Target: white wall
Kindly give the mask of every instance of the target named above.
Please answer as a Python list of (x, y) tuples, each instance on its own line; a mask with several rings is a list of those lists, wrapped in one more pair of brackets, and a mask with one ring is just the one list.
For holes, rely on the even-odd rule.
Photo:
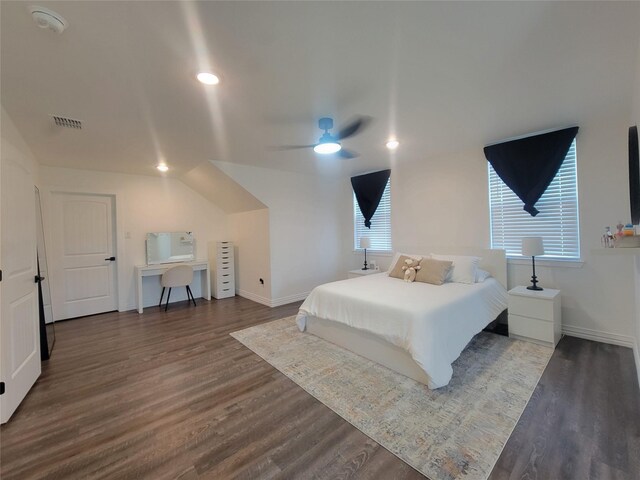
[(635, 292), (636, 304), (635, 327), (635, 334), (636, 338), (634, 348), (634, 352), (636, 367), (636, 371), (638, 376), (639, 386), (640, 384), (640, 255), (635, 255)]
[[(229, 215), (230, 238), (234, 243), (234, 248), (236, 292), (240, 295), (266, 305), (271, 305), (271, 262), (269, 216), (269, 209), (262, 209)], [(264, 284), (259, 283), (262, 277)]]
[[(635, 316), (634, 267), (628, 258), (596, 255), (604, 228), (628, 217), (627, 137), (628, 117), (615, 118), (596, 118), (577, 122), (581, 129), (577, 138), (581, 244), (584, 263), (580, 268), (571, 268), (557, 264), (536, 268), (542, 286), (562, 289), (563, 325), (575, 335), (588, 336), (631, 346), (635, 336), (632, 320)], [(400, 155), (392, 166), (392, 227), (394, 248), (401, 251), (404, 245), (447, 245), (488, 247), (490, 242), (488, 199), (487, 163), (481, 145), (475, 149), (439, 157), (410, 159)], [(521, 264), (511, 263), (508, 271), (510, 287), (530, 282), (531, 268), (529, 263)], [(355, 269), (362, 264), (362, 253), (353, 254), (353, 225), (345, 233), (345, 263)], [(345, 206), (342, 221), (351, 223), (351, 190), (345, 180), (343, 196)], [(390, 256), (372, 256), (385, 269), (391, 260)]]
[(640, 126), (640, 40), (637, 51), (636, 70), (634, 85), (633, 96), (632, 124)]
[[(51, 191), (62, 191), (116, 195), (116, 215), (118, 251), (119, 311), (128, 310), (136, 307), (134, 266), (145, 263), (145, 238), (147, 232), (193, 231), (196, 244), (196, 255), (198, 259), (206, 258), (208, 241), (229, 240), (228, 216), (214, 205), (176, 179), (137, 175), (118, 174), (76, 169), (70, 169), (41, 166), (41, 177), (45, 222), (48, 244), (51, 245), (51, 227), (48, 223)], [(159, 277), (147, 277), (143, 283), (145, 306), (157, 305), (160, 295)], [(180, 288), (170, 296), (175, 301), (186, 299), (186, 293)], [(200, 283), (196, 277), (193, 290), (196, 297), (200, 296)], [(56, 279), (52, 280), (52, 288), (55, 288)]]
[(25, 166), (34, 176), (37, 187), (39, 180), (39, 165), (34, 156), (13, 122), (5, 110), (4, 107), (0, 106), (0, 125), (1, 147), (4, 154), (10, 155), (23, 162)]
[[(344, 269), (341, 264), (344, 225), (340, 223), (340, 213), (345, 205), (342, 201), (342, 181), (316, 175), (311, 175), (219, 162), (214, 163), (218, 167), (249, 191), (268, 207), (271, 250), (271, 304), (276, 305), (288, 303), (304, 298), (313, 287), (341, 277)], [(252, 273), (250, 278), (256, 277), (256, 273)]]

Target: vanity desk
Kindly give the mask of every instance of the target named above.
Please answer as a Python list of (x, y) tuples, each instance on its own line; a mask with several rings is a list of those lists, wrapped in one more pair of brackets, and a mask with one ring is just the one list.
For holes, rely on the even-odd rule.
[(193, 267), (194, 272), (200, 272), (201, 287), (202, 297), (207, 300), (211, 300), (211, 290), (209, 264), (208, 260), (201, 260), (199, 261), (194, 261), (178, 263), (171, 263), (148, 265), (143, 265), (135, 266), (136, 284), (136, 293), (138, 312), (143, 314), (143, 292), (142, 283), (143, 277), (154, 276), (160, 276), (170, 268), (179, 265), (189, 265)]

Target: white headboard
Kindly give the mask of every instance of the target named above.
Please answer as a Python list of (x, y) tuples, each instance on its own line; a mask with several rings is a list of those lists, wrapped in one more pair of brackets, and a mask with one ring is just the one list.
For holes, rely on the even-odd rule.
[(397, 251), (410, 254), (419, 254), (425, 256), (430, 254), (457, 255), (462, 255), (477, 256), (482, 258), (479, 264), (480, 268), (488, 271), (495, 278), (507, 289), (507, 264), (505, 250), (501, 249), (488, 249), (476, 247), (455, 247), (451, 246), (445, 247), (403, 247)]

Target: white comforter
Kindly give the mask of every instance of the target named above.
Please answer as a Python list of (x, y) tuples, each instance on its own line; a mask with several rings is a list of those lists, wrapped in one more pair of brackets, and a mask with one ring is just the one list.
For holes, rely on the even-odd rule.
[(493, 278), (474, 284), (449, 283), (439, 286), (418, 282), (408, 283), (381, 273), (325, 284), (315, 288), (301, 306), (296, 320), (301, 331), (305, 330), (308, 316), (339, 322), (354, 328), (370, 332), (407, 351), (430, 378), (429, 388), (438, 388), (449, 384), (453, 371), (451, 365), (473, 337), (492, 321), (507, 307), (507, 293), (503, 286)]

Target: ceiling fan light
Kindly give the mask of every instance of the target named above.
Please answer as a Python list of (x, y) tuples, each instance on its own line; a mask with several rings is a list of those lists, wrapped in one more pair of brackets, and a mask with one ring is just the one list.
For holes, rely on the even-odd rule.
[(325, 143), (321, 143), (315, 146), (314, 149), (315, 152), (321, 154), (330, 154), (335, 153), (341, 150), (341, 145), (336, 142), (327, 142)]

